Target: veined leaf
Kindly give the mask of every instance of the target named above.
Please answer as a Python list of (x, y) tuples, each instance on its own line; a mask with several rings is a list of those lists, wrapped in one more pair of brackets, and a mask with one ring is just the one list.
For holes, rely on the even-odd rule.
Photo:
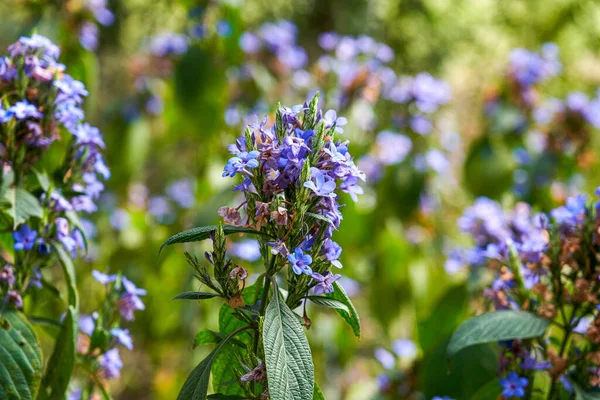
[(76, 356), (76, 352), (78, 317), (77, 311), (71, 306), (69, 306), (63, 321), (61, 330), (56, 340), (53, 353), (49, 361), (46, 369), (46, 373), (42, 381), (42, 389), (40, 392), (40, 399), (59, 400), (64, 399), (74, 367)]
[(38, 199), (34, 196), (25, 190), (20, 188), (8, 188), (5, 192), (5, 199), (7, 199), (11, 205), (8, 211), (8, 213), (11, 217), (13, 221), (13, 227), (15, 228), (19, 225), (27, 221), (28, 218), (33, 217), (43, 218), (43, 210)]
[(531, 313), (522, 311), (512, 311), (508, 310), (488, 313), (470, 319), (462, 323), (453, 334), (447, 348), (447, 352), (450, 357), (465, 348), (476, 344), (496, 342), (508, 340), (540, 337), (545, 333), (550, 321), (537, 316)]
[(246, 328), (246, 326), (233, 332), (220, 342), (215, 348), (192, 372), (188, 377), (181, 390), (177, 398), (179, 400), (205, 400), (207, 396), (211, 366), (217, 355), (224, 345), (233, 337)]
[(356, 337), (360, 339), (361, 334), (360, 321), (358, 314), (352, 303), (350, 299), (343, 288), (338, 282), (333, 282), (334, 292), (327, 294), (327, 297), (338, 301), (342, 303), (347, 307), (349, 311), (347, 311), (340, 309), (335, 309), (349, 325), (352, 329)]
[(219, 294), (215, 293), (207, 292), (184, 292), (174, 297), (172, 300), (178, 299), (191, 300), (201, 300), (208, 299), (216, 297), (219, 297)]
[(322, 296), (308, 296), (307, 298), (316, 304), (327, 307), (337, 309), (344, 311), (348, 314), (350, 312), (349, 308), (342, 302), (328, 297)]
[(36, 335), (22, 313), (7, 309), (0, 318), (0, 398), (12, 400), (32, 400), (36, 398), (41, 379), (42, 363), (42, 355)]
[[(159, 252), (166, 246), (178, 243), (201, 241), (209, 238), (212, 231), (218, 228), (217, 224), (209, 226), (197, 227), (179, 233), (166, 240), (161, 246)], [(257, 231), (251, 228), (241, 227), (229, 225), (223, 225), (223, 229), (226, 236), (235, 233), (241, 233), (263, 235), (268, 236), (266, 233)]]
[(266, 310), (263, 326), (263, 343), (268, 381), (269, 394), (272, 400), (312, 400), (314, 389), (314, 369), (310, 347), (303, 329), (291, 310), (279, 297), (276, 285), (274, 283), (274, 293)]
[[(229, 344), (225, 345), (213, 364), (212, 371), (212, 383), (214, 390), (224, 395), (241, 395), (245, 394), (244, 390), (238, 385), (236, 371), (244, 371), (237, 359), (238, 355), (244, 356), (247, 351), (244, 347), (251, 346), (251, 335), (245, 334), (235, 338), (236, 342), (232, 341)], [(226, 304), (223, 304), (219, 312), (219, 334), (228, 334), (242, 327), (246, 326), (246, 323), (236, 318), (233, 313), (233, 309)], [(259, 298), (262, 292), (262, 284), (258, 283), (244, 289), (242, 297), (246, 304), (253, 305), (256, 299)]]
[(71, 258), (64, 249), (61, 243), (57, 241), (53, 241), (52, 245), (58, 257), (60, 264), (62, 265), (68, 290), (68, 302), (70, 306), (74, 307), (75, 310), (78, 310), (78, 294), (76, 286), (76, 280), (75, 269)]
[(38, 171), (38, 170), (34, 168), (32, 169), (37, 179), (40, 186), (44, 192), (48, 192), (48, 191), (50, 187), (50, 183), (48, 175), (45, 171), (43, 172)]

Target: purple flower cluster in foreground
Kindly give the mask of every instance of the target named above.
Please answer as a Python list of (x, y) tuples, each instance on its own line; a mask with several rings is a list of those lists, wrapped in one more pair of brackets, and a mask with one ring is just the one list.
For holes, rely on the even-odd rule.
[[(363, 189), (357, 184), (366, 177), (356, 166), (348, 150), (348, 141), (333, 140), (337, 121), (342, 124), (346, 121), (331, 112), (325, 113), (329, 118), (325, 119), (320, 109), (316, 111), (316, 97), (311, 104), (305, 104), (291, 109), (283, 107), (278, 110), (276, 126), (266, 130), (267, 117), (262, 123), (249, 126), (245, 134), (229, 147), (232, 156), (225, 166), (223, 176), (242, 176), (242, 182), (233, 189), (242, 192), (247, 200), (239, 208), (223, 207), (218, 211), (226, 223), (237, 225), (250, 225), (260, 230), (264, 225), (272, 223), (282, 236), (268, 243), (273, 254), (280, 254), (287, 259), (292, 272), (297, 275), (307, 275), (312, 278), (315, 292), (319, 294), (333, 292), (333, 283), (341, 277), (326, 270), (329, 265), (341, 268), (339, 260), (342, 250), (331, 238), (343, 219), (340, 212), (339, 193), (346, 192), (354, 201)], [(304, 201), (308, 206), (308, 211), (322, 219), (314, 219), (314, 224), (303, 236), (292, 241), (283, 232), (292, 228), (297, 218), (301, 218), (298, 208)], [(315, 128), (303, 129), (306, 125), (299, 117), (304, 111), (304, 121), (312, 117)], [(247, 206), (251, 198), (254, 208)]]

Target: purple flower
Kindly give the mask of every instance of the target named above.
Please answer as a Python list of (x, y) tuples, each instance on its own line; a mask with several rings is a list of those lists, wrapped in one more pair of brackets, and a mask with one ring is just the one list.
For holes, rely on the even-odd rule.
[(332, 284), (340, 279), (342, 275), (336, 274), (332, 274), (328, 270), (324, 276), (318, 273), (314, 272), (311, 275), (312, 279), (317, 282), (313, 289), (314, 293), (317, 295), (321, 295), (326, 293), (330, 293), (334, 292), (334, 288)]
[(415, 344), (412, 340), (408, 339), (399, 339), (393, 342), (392, 347), (397, 356), (407, 358), (414, 358), (417, 353), (417, 348)]
[(110, 275), (94, 270), (92, 271), (92, 276), (93, 276), (95, 280), (104, 285), (107, 285), (108, 283), (115, 282), (117, 278), (117, 275)]
[(154, 37), (150, 40), (149, 49), (156, 57), (166, 57), (172, 55), (180, 55), (186, 53), (188, 49), (188, 40), (186, 36), (173, 33), (163, 33)]
[(133, 342), (129, 333), (129, 330), (117, 328), (113, 328), (110, 332), (115, 338), (117, 338), (118, 342), (128, 349), (131, 350), (133, 349)]
[(500, 380), (500, 385), (503, 390), (502, 395), (506, 398), (516, 397), (520, 398), (525, 396), (525, 389), (528, 385), (528, 379), (523, 377), (519, 377), (517, 373), (513, 371), (509, 373), (507, 377)]
[(17, 119), (22, 120), (28, 118), (43, 118), (43, 114), (39, 112), (36, 106), (30, 103), (26, 100), (22, 100), (9, 107), (3, 119), (7, 120), (13, 117)]
[(244, 173), (253, 176), (251, 172), (246, 168), (256, 168), (259, 166), (259, 162), (257, 159), (260, 153), (255, 150), (248, 152), (240, 152), (234, 157), (230, 158), (227, 164), (224, 169), (222, 177), (228, 176), (232, 177), (236, 175), (236, 173)]
[(89, 51), (93, 51), (97, 49), (98, 43), (98, 39), (99, 31), (98, 27), (95, 23), (91, 22), (84, 22), (80, 28), (79, 37), (79, 41), (82, 47)]
[(250, 54), (254, 54), (259, 52), (262, 46), (262, 43), (259, 37), (253, 33), (249, 32), (244, 32), (240, 37), (239, 41), (240, 47), (245, 53)]
[(407, 136), (388, 130), (384, 130), (379, 133), (376, 138), (376, 157), (379, 162), (384, 165), (393, 165), (402, 162), (412, 149), (412, 141)]
[(167, 193), (171, 199), (172, 199), (180, 206), (184, 208), (188, 209), (193, 207), (195, 203), (195, 197), (194, 190), (192, 182), (188, 179), (182, 179), (170, 185), (167, 189)]
[(18, 231), (13, 231), (14, 246), (14, 250), (17, 251), (25, 250), (27, 251), (32, 249), (35, 243), (35, 240), (37, 236), (37, 232), (33, 230), (27, 225), (23, 224)]
[(323, 117), (323, 121), (325, 122), (325, 128), (331, 128), (334, 124), (336, 127), (335, 131), (342, 133), (344, 132), (342, 127), (348, 123), (347, 119), (343, 117), (337, 117), (337, 114), (335, 110), (328, 110)]
[(312, 180), (304, 183), (304, 187), (311, 189), (317, 196), (326, 197), (334, 197), (337, 195), (333, 192), (336, 188), (335, 180), (318, 169), (314, 167), (311, 167)]
[(323, 246), (323, 251), (325, 254), (327, 260), (334, 266), (338, 268), (342, 268), (342, 264), (339, 260), (342, 252), (342, 249), (340, 245), (330, 239), (327, 239)]
[(300, 275), (303, 273), (308, 275), (312, 274), (312, 270), (310, 266), (312, 262), (312, 258), (309, 254), (304, 254), (301, 248), (297, 247), (294, 251), (295, 252), (288, 255), (288, 260), (291, 264), (295, 274)]
[(100, 364), (103, 369), (105, 378), (108, 379), (114, 379), (120, 377), (120, 371), (123, 366), (117, 347), (109, 350), (104, 354), (100, 356), (99, 360)]
[(78, 322), (79, 328), (80, 331), (90, 337), (91, 337), (95, 329), (95, 325), (96, 325), (94, 316), (90, 315), (81, 315)]
[(260, 251), (260, 247), (258, 241), (253, 239), (243, 240), (244, 241), (236, 242), (232, 243), (229, 250), (231, 254), (235, 256), (244, 260), (253, 262), (259, 259), (261, 255)]
[(13, 267), (9, 265), (5, 265), (0, 272), (0, 283), (4, 283), (10, 287), (15, 283), (15, 278), (14, 271)]
[(16, 308), (21, 309), (23, 306), (23, 302), (22, 298), (18, 292), (14, 290), (8, 290), (7, 293), (6, 297), (6, 301), (11, 304), (15, 306)]
[(144, 310), (145, 307), (142, 301), (139, 297), (147, 294), (146, 290), (138, 288), (133, 283), (123, 276), (122, 279), (123, 288), (125, 289), (124, 293), (121, 296), (119, 303), (121, 316), (128, 321), (134, 321), (134, 312), (138, 310)]
[(374, 355), (377, 360), (381, 363), (384, 368), (389, 370), (393, 368), (396, 364), (396, 360), (393, 354), (387, 350), (383, 348), (380, 347), (375, 350)]

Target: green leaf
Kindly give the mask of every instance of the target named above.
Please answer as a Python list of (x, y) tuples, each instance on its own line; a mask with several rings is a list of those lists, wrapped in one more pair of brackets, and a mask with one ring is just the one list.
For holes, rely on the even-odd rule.
[(308, 296), (307, 298), (316, 304), (327, 307), (342, 310), (348, 313), (350, 312), (349, 308), (345, 304), (340, 301), (328, 297), (322, 296)]
[(497, 342), (508, 340), (540, 337), (545, 333), (550, 321), (537, 316), (531, 313), (522, 311), (511, 311), (507, 310), (488, 313), (470, 319), (461, 324), (453, 334), (447, 349), (448, 356), (451, 356), (465, 348), (476, 344)]
[(179, 400), (205, 400), (207, 396), (211, 366), (217, 355), (225, 344), (242, 330), (247, 328), (242, 328), (235, 331), (229, 335), (217, 345), (213, 351), (196, 367), (188, 377), (181, 390), (177, 398)]
[[(251, 335), (245, 334), (236, 339), (236, 343), (232, 341), (224, 347), (214, 362), (212, 370), (212, 382), (214, 390), (222, 394), (231, 395), (245, 395), (244, 391), (238, 384), (236, 371), (244, 371), (238, 360), (238, 356), (243, 356), (247, 353), (246, 349), (240, 348), (239, 344), (244, 344), (246, 347), (251, 345)], [(238, 319), (234, 316), (233, 311), (227, 304), (223, 304), (220, 309), (219, 314), (219, 330), (220, 334), (228, 334), (242, 327), (246, 326), (246, 323)], [(242, 296), (244, 301), (248, 305), (253, 305), (255, 301), (262, 293), (262, 281), (244, 289)], [(235, 343), (239, 346), (234, 347)]]
[[(227, 335), (222, 333), (213, 331), (208, 329), (203, 329), (196, 334), (194, 342), (194, 348), (201, 345), (217, 344), (226, 338)], [(245, 348), (246, 344), (234, 338), (230, 340), (231, 344), (234, 344), (243, 348)]]
[(85, 231), (82, 224), (77, 212), (73, 211), (67, 211), (66, 210), (65, 215), (68, 220), (73, 226), (74, 227), (80, 231), (81, 235), (83, 237), (85, 248), (86, 246), (86, 250), (88, 246), (87, 238), (85, 234)]
[(174, 297), (172, 300), (178, 299), (191, 300), (201, 300), (208, 299), (216, 297), (219, 297), (219, 294), (215, 293), (205, 292), (184, 292)]
[(594, 393), (584, 391), (583, 388), (576, 383), (571, 380), (572, 385), (575, 392), (575, 396), (576, 400), (599, 400), (600, 398), (600, 392), (592, 392)]
[(469, 306), (468, 295), (466, 285), (458, 285), (447, 289), (445, 293), (441, 296), (432, 310), (427, 316), (418, 318), (418, 336), (420, 346), (424, 353), (428, 351), (452, 334), (460, 324), (469, 314)]
[(349, 311), (345, 311), (341, 309), (335, 309), (338, 313), (349, 325), (352, 329), (356, 337), (360, 339), (361, 335), (360, 319), (356, 310), (350, 299), (343, 288), (338, 282), (334, 282), (333, 284), (335, 291), (332, 293), (327, 294), (327, 297), (339, 301), (347, 307)]
[(306, 212), (305, 215), (306, 216), (312, 217), (312, 218), (326, 222), (329, 224), (333, 224), (333, 221), (329, 218), (323, 215), (310, 212)]
[(0, 398), (5, 399), (26, 400), (35, 399), (41, 381), (42, 361), (42, 353), (36, 336), (32, 328), (22, 313), (7, 309), (0, 318)]
[(78, 315), (74, 307), (69, 306), (63, 321), (63, 326), (56, 340), (54, 350), (46, 368), (46, 373), (42, 381), (42, 390), (40, 394), (40, 399), (60, 400), (64, 399), (74, 367), (76, 358), (77, 328)]
[(48, 191), (50, 187), (50, 183), (49, 178), (46, 172), (41, 172), (34, 168), (32, 169), (37, 179), (40, 186), (44, 192), (48, 192)]
[(471, 398), (471, 400), (483, 400), (496, 399), (500, 396), (502, 392), (502, 388), (499, 383), (500, 382), (496, 379), (489, 382), (479, 389)]
[(315, 381), (313, 395), (313, 400), (325, 400), (325, 397), (321, 389), (317, 383)]
[(274, 293), (267, 307), (263, 325), (263, 343), (268, 381), (269, 394), (272, 400), (312, 400), (314, 388), (314, 369), (310, 347), (303, 329), (291, 310), (278, 296), (277, 288), (274, 283)]
[(52, 245), (57, 254), (59, 262), (62, 266), (66, 281), (68, 290), (68, 304), (78, 311), (78, 294), (76, 286), (76, 280), (75, 269), (71, 258), (64, 249), (61, 243), (57, 241), (53, 241)]
[[(218, 228), (218, 225), (212, 225), (210, 226), (197, 227), (179, 233), (166, 240), (161, 246), (159, 252), (166, 246), (178, 243), (201, 241), (209, 238), (212, 231)], [(228, 225), (223, 225), (223, 229), (226, 236), (235, 233), (241, 233), (263, 235), (268, 236), (268, 234), (254, 230), (255, 229)]]
[(247, 398), (242, 396), (234, 395), (214, 394), (207, 396), (207, 399), (212, 400), (244, 400)]
[(13, 227), (15, 228), (25, 222), (31, 217), (43, 218), (43, 210), (38, 199), (34, 196), (25, 190), (20, 188), (8, 188), (5, 193), (5, 198), (10, 202), (11, 206), (8, 212), (13, 221)]

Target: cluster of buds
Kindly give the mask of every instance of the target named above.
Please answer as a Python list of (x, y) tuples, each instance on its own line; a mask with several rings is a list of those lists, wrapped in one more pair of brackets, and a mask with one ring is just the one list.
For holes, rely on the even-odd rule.
[(600, 281), (600, 268), (598, 264), (600, 249), (600, 215), (598, 211), (599, 201), (590, 204), (586, 195), (578, 195), (568, 199), (565, 205), (554, 209), (548, 215), (542, 214), (532, 215), (529, 206), (521, 202), (510, 215), (504, 215), (498, 204), (482, 199), (461, 218), (460, 225), (474, 236), (477, 246), (469, 251), (464, 261), (473, 263), (492, 272), (494, 279), (490, 287), (486, 288), (484, 294), (493, 310), (518, 310), (530, 312), (552, 321), (552, 327), (544, 339), (532, 340), (520, 339), (501, 343), (500, 373), (505, 377), (500, 381), (506, 397), (523, 397), (528, 393), (533, 375), (544, 370), (552, 379), (552, 391), (563, 390), (572, 393), (575, 385), (587, 390), (600, 387), (600, 320), (598, 316)]

